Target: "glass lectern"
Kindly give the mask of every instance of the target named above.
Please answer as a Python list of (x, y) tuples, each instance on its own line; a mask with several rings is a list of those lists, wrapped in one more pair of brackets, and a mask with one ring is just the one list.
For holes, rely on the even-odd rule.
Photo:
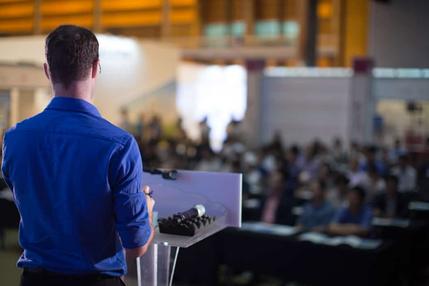
[(144, 173), (143, 183), (150, 186), (154, 192), (155, 210), (159, 218), (166, 218), (178, 212), (183, 212), (198, 204), (204, 205), (207, 215), (216, 217), (215, 221), (201, 229), (193, 236), (184, 236), (160, 233), (156, 226), (156, 235), (153, 243), (146, 254), (137, 260), (128, 263), (129, 273), (127, 277), (127, 284), (142, 286), (163, 286), (172, 285), (176, 263), (180, 248), (187, 248), (229, 226), (236, 227), (241, 227), (241, 174), (186, 171), (178, 171), (176, 180), (169, 180), (155, 174)]

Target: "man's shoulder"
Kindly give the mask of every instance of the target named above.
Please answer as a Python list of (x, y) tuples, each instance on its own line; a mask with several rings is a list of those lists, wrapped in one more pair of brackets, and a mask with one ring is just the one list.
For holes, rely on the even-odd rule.
[(101, 117), (96, 118), (94, 117), (88, 117), (84, 125), (86, 128), (79, 128), (68, 126), (64, 123), (60, 122), (56, 122), (53, 124), (48, 114), (45, 111), (19, 122), (5, 132), (5, 139), (16, 133), (25, 132), (41, 132), (46, 133), (50, 132), (55, 133), (66, 133), (69, 135), (81, 135), (87, 138), (96, 138), (100, 139), (121, 145), (129, 144), (134, 139), (133, 135)]
[(29, 130), (33, 127), (36, 127), (41, 116), (42, 118), (42, 112), (18, 122), (7, 130), (5, 133), (5, 137), (6, 136), (10, 134), (13, 134), (20, 131)]
[(100, 126), (100, 133), (99, 135), (116, 142), (122, 145), (126, 145), (127, 144), (134, 139), (133, 135), (131, 134), (127, 131), (115, 125), (109, 121), (105, 119), (100, 117), (101, 118), (96, 118), (98, 119), (98, 123)]

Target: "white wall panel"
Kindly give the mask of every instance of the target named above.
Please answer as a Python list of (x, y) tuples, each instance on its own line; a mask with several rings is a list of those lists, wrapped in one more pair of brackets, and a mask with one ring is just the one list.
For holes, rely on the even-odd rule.
[(265, 77), (263, 82), (262, 95), (262, 133), (263, 141), (268, 142), (276, 131), (280, 131), (282, 135), (283, 139), (286, 143), (307, 143), (312, 141), (313, 139), (318, 138), (326, 142), (331, 142), (333, 137), (339, 137), (348, 142), (350, 82), (350, 78), (345, 77), (331, 78), (289, 77)]

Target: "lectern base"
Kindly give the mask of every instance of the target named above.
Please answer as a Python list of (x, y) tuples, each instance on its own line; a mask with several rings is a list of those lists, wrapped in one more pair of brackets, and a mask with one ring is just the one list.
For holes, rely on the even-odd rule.
[(161, 244), (152, 244), (145, 255), (136, 261), (137, 275), (138, 286), (171, 286), (173, 280), (176, 263), (180, 247), (171, 246), (166, 243)]
[(215, 222), (207, 227), (202, 231), (191, 237), (166, 234), (157, 232), (155, 236), (154, 241), (144, 256), (132, 261), (127, 261), (128, 267), (128, 273), (126, 281), (128, 286), (168, 286), (172, 285), (175, 267), (180, 248), (186, 248), (191, 246), (220, 231), (225, 228), (225, 217), (219, 217)]

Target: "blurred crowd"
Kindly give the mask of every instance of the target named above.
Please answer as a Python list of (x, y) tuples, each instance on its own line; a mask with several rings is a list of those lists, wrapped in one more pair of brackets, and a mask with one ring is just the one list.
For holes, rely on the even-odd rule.
[[(344, 235), (369, 235), (372, 218), (408, 218), (408, 203), (416, 198), (426, 200), (429, 183), (429, 139), (424, 150), (408, 150), (398, 138), (392, 146), (363, 145), (352, 143), (346, 147), (340, 139), (334, 139), (330, 145), (317, 140), (305, 146), (295, 145), (286, 146), (282, 141), (280, 134), (275, 135), (270, 143), (257, 148), (251, 148), (243, 142), (239, 122), (231, 122), (227, 130), (227, 137), (220, 152), (214, 153), (210, 147), (209, 137), (210, 129), (205, 121), (200, 122), (201, 135), (199, 140), (192, 140), (187, 137), (179, 118), (173, 132), (166, 134), (159, 116), (154, 116), (145, 121), (144, 115), (133, 125), (127, 119), (124, 113), (122, 127), (133, 133), (140, 147), (145, 169), (159, 168), (170, 169), (184, 169), (243, 173), (243, 220), (290, 225), (294, 225), (304, 229)], [(287, 138), (287, 133), (282, 137)]]

